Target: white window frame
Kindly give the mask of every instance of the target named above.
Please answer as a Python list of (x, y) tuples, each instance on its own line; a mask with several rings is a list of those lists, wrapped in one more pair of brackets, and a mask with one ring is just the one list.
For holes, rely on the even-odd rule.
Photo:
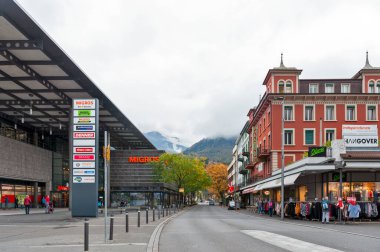
[[(309, 83), (309, 93), (319, 93), (319, 84), (317, 83)], [(311, 92), (311, 88), (312, 86), (316, 86), (316, 92)]]
[[(341, 86), (341, 93), (350, 93), (351, 91), (351, 84), (349, 83), (342, 83)], [(343, 88), (344, 86), (348, 86), (348, 91), (346, 92), (342, 92), (344, 91)]]
[[(367, 85), (368, 89), (368, 93), (375, 93), (376, 89), (376, 81), (372, 79), (370, 80), (369, 80)], [(373, 92), (370, 92), (370, 84), (373, 84)]]
[[(304, 128), (303, 131), (303, 145), (308, 146), (312, 146), (316, 145), (316, 133), (315, 135), (316, 131), (315, 128)], [(306, 144), (306, 130), (312, 130), (313, 132), (313, 144)]]
[[(307, 122), (311, 121), (315, 121), (315, 104), (304, 104), (303, 115), (303, 121), (307, 121)], [(306, 107), (313, 107), (313, 112), (312, 119), (310, 120), (306, 120)]]
[[(283, 141), (284, 139), (284, 145), (287, 146), (295, 146), (295, 129), (293, 128), (284, 128), (283, 131), (284, 129), (283, 133), (284, 131), (283, 137), (284, 137)], [(292, 144), (286, 144), (285, 141), (285, 131), (292, 131)]]
[[(378, 104), (366, 104), (366, 121), (378, 121)], [(369, 120), (368, 117), (368, 107), (372, 106), (370, 107), (373, 107), (374, 105), (375, 109), (375, 119), (373, 120)]]
[[(325, 121), (337, 121), (336, 112), (336, 104), (325, 104), (324, 107), (324, 117)], [(333, 106), (334, 108), (334, 119), (328, 120), (327, 117), (327, 107), (329, 106)]]
[(334, 131), (334, 139), (331, 140), (336, 140), (336, 131), (337, 133), (336, 128), (325, 128), (324, 131), (324, 143), (328, 142), (327, 141), (326, 137), (327, 131)]
[(278, 93), (281, 93), (280, 90), (280, 83), (284, 84), (283, 85), (283, 92), (282, 93), (285, 93), (285, 87), (286, 83), (285, 85), (286, 82), (283, 80), (279, 80), (277, 83), (277, 87)]
[(380, 80), (377, 80), (375, 83), (375, 91), (376, 93), (380, 93)]
[[(293, 93), (293, 82), (291, 80), (287, 80), (285, 83), (284, 89), (284, 93)], [(291, 86), (290, 87), (290, 92), (287, 91), (287, 85), (289, 82)]]
[[(295, 121), (295, 108), (294, 104), (285, 104), (284, 103), (283, 108), (284, 112), (283, 110), (284, 116), (283, 114), (284, 118), (284, 121), (288, 122), (291, 121)], [(290, 120), (286, 120), (285, 117), (285, 107), (292, 107), (292, 119)]]
[[(358, 112), (357, 109), (357, 104), (345, 104), (345, 121), (357, 121), (357, 116)], [(349, 106), (352, 107), (354, 107), (354, 119), (352, 120), (348, 120), (347, 117), (347, 109)]]
[[(325, 93), (334, 93), (335, 88), (335, 84), (333, 83), (325, 83)], [(327, 92), (327, 85), (332, 85), (332, 92)]]

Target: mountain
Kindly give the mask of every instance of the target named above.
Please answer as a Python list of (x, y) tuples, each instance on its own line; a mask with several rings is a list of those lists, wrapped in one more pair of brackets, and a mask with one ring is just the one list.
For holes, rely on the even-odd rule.
[(151, 131), (151, 132), (144, 133), (144, 134), (147, 138), (157, 149), (161, 150), (165, 150), (166, 152), (175, 153), (179, 153), (187, 149), (187, 147), (183, 145), (178, 137), (174, 137), (166, 136), (163, 135), (159, 132), (155, 131)]
[(216, 162), (221, 162), (227, 164), (231, 163), (232, 157), (232, 150), (236, 141), (236, 137), (225, 138), (223, 137), (219, 137), (215, 138), (209, 138), (203, 139), (190, 147), (182, 153), (189, 155), (194, 155), (198, 156), (207, 157), (209, 161)]

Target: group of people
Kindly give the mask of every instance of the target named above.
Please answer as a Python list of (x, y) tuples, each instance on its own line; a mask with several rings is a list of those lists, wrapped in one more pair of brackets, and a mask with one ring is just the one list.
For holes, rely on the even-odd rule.
[(274, 205), (272, 200), (271, 199), (267, 200), (259, 199), (256, 204), (257, 206), (258, 212), (260, 215), (266, 213), (271, 217), (273, 216), (273, 209)]
[[(53, 205), (50, 199), (49, 195), (47, 195), (43, 197), (41, 201), (42, 206), (45, 210), (45, 214), (54, 212), (53, 211)], [(32, 205), (32, 201), (28, 194), (25, 198), (24, 201), (25, 213), (28, 214), (29, 214), (30, 210), (30, 206)]]

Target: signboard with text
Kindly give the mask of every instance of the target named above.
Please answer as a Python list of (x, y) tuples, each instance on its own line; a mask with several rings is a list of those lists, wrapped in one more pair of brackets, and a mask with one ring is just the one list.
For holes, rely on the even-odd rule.
[(309, 147), (308, 153), (308, 157), (326, 157), (326, 147), (322, 146), (323, 147)]
[(98, 99), (73, 99), (72, 124), (69, 129), (72, 129), (71, 138), (71, 156), (72, 172), (71, 176), (72, 190), (72, 217), (96, 217), (98, 214), (97, 204), (98, 198), (98, 180), (97, 176), (98, 164), (98, 149), (99, 133), (98, 131), (99, 111)]
[(342, 125), (342, 135), (346, 145), (346, 147), (378, 147), (378, 132), (377, 125)]

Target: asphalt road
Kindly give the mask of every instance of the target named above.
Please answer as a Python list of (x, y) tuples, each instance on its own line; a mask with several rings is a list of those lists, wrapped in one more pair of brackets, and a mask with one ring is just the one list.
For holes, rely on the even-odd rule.
[(185, 212), (168, 223), (164, 228), (160, 237), (159, 248), (159, 252), (185, 251), (205, 251), (209, 252), (236, 251), (330, 251), (373, 251), (380, 252), (380, 223), (357, 223), (345, 225), (328, 224), (324, 225), (318, 222), (288, 220), (283, 222), (277, 217), (261, 217), (257, 215), (250, 215), (245, 212), (228, 211), (227, 209), (216, 206), (196, 206)]

